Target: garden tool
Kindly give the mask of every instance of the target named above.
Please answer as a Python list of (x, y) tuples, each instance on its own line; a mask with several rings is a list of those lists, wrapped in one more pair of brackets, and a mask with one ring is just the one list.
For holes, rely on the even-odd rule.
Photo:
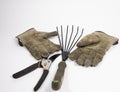
[(111, 36), (101, 31), (97, 31), (95, 32), (94, 32), (86, 36), (79, 41), (77, 45), (78, 48), (74, 50), (74, 51), (69, 54), (69, 58), (72, 60), (74, 60), (78, 63), (77, 64), (84, 66), (94, 66), (98, 65), (98, 63), (102, 61), (103, 57), (108, 50), (112, 45), (116, 45), (118, 42), (118, 38)]
[(43, 68), (43, 73), (40, 79), (34, 88), (34, 91), (37, 91), (40, 87), (44, 81), (47, 76), (49, 72), (49, 67), (50, 69), (51, 63), (61, 54), (57, 54), (53, 55), (51, 57), (47, 58), (42, 58), (41, 60), (34, 64), (18, 72), (14, 74), (13, 73), (13, 78), (15, 78), (16, 79), (21, 77), (29, 73), (38, 68)]
[(63, 79), (66, 66), (66, 62), (65, 62), (67, 59), (70, 52), (77, 42), (81, 37), (83, 33), (83, 28), (82, 30), (82, 34), (81, 32), (80, 36), (77, 37), (77, 36), (79, 33), (79, 27), (77, 27), (77, 29), (76, 33), (73, 38), (72, 40), (72, 37), (75, 32), (73, 34), (74, 26), (72, 26), (72, 30), (70, 36), (68, 36), (68, 27), (67, 25), (67, 29), (63, 34), (63, 29), (61, 25), (61, 32), (58, 31), (58, 27), (56, 27), (58, 33), (58, 37), (60, 45), (62, 48), (61, 50), (62, 54), (62, 61), (58, 64), (58, 68), (53, 81), (52, 82), (52, 88), (55, 90), (57, 90), (61, 88), (62, 82)]
[(32, 56), (38, 60), (42, 58), (43, 57), (47, 57), (51, 54), (55, 52), (60, 50), (60, 46), (56, 44), (55, 44), (49, 40), (47, 39), (54, 36), (57, 36), (57, 32), (56, 31), (52, 32), (39, 32), (37, 31), (33, 28), (30, 29), (23, 33), (17, 36), (19, 43), (20, 46), (25, 46), (31, 54)]

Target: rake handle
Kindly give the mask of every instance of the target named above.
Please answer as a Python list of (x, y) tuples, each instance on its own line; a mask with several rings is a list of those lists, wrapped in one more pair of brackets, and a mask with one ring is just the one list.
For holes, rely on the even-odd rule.
[(63, 61), (58, 64), (58, 68), (53, 81), (52, 82), (52, 88), (55, 90), (59, 90), (61, 88), (62, 82), (63, 79), (66, 66), (66, 65), (65, 61)]

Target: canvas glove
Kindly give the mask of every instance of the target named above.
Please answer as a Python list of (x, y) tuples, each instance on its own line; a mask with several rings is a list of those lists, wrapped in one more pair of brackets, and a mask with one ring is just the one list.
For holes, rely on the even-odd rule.
[(37, 31), (33, 28), (30, 29), (23, 33), (17, 36), (18, 40), (19, 40), (19, 44), (22, 46), (25, 46), (32, 55), (34, 57), (37, 59), (41, 59), (43, 57), (47, 57), (51, 54), (55, 52), (60, 50), (60, 46), (56, 44), (55, 44), (49, 40), (48, 39), (49, 37), (56, 36), (57, 34), (57, 32), (56, 31), (52, 32), (39, 32)]
[(105, 33), (101, 31), (98, 31), (94, 32), (86, 36), (78, 42), (77, 46), (78, 48), (73, 51), (69, 56), (69, 57), (71, 60), (75, 60), (77, 63), (78, 64), (84, 66), (96, 66), (101, 60), (102, 62), (102, 59), (108, 49), (113, 45), (117, 44), (118, 42), (118, 38), (108, 35)]

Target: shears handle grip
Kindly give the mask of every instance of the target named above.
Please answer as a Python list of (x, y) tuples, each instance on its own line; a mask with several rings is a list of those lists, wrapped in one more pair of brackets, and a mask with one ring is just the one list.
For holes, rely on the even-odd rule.
[(49, 70), (44, 70), (42, 75), (40, 79), (34, 88), (34, 91), (37, 91), (41, 86), (47, 76), (49, 72)]
[(39, 62), (38, 62), (34, 64), (18, 72), (14, 74), (13, 73), (13, 78), (15, 78), (16, 79), (21, 77), (33, 71), (38, 68)]

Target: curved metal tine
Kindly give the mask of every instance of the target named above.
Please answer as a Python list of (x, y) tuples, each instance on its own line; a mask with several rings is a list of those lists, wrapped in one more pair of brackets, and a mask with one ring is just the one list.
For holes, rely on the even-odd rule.
[(62, 51), (64, 50), (64, 46), (63, 37), (63, 29), (61, 24), (61, 39)]
[(58, 34), (58, 38), (60, 46), (61, 46), (61, 42), (60, 35), (58, 29), (58, 27), (56, 27), (57, 32)]
[(75, 40), (77, 36), (79, 30), (78, 29), (75, 35), (69, 48), (69, 52), (71, 48), (74, 43)]
[(69, 50), (69, 45), (72, 37), (74, 26), (72, 24), (72, 30), (69, 40), (67, 47), (67, 52), (71, 52)]
[[(76, 44), (83, 34), (84, 28), (83, 28), (81, 33), (79, 37), (74, 44), (70, 49), (70, 52)], [(79, 30), (79, 27), (77, 27), (77, 30)]]
[(65, 51), (67, 51), (67, 46), (66, 48), (67, 42), (68, 32), (68, 28), (69, 26), (67, 24), (67, 28), (65, 41)]

